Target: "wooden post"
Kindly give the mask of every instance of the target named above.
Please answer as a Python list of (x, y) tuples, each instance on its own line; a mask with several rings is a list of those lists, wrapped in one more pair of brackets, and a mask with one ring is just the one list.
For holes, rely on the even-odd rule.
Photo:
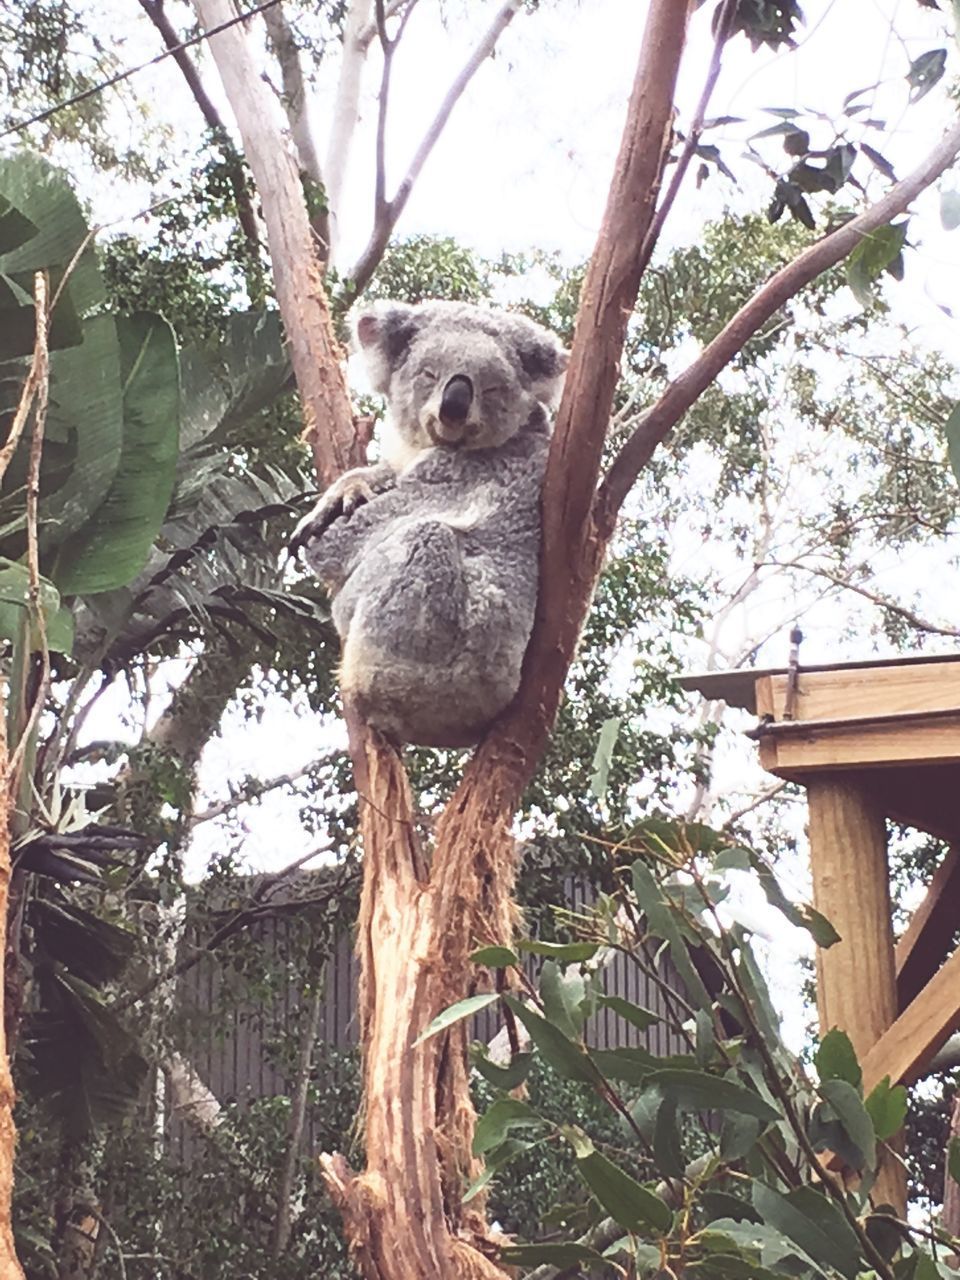
[[(810, 776), (806, 781), (809, 807), (809, 836), (814, 903), (840, 933), (841, 942), (817, 952), (817, 996), (821, 1035), (837, 1026), (847, 1033), (861, 1062), (897, 1016), (897, 990), (888, 875), (886, 826), (883, 813), (865, 790), (855, 780), (833, 775)], [(894, 1205), (901, 1217), (906, 1212), (906, 1185), (903, 1166), (893, 1158), (882, 1161), (874, 1193), (876, 1200)]]

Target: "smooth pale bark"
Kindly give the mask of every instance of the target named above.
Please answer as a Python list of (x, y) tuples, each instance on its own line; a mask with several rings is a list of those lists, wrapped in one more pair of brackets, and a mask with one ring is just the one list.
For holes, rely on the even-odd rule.
[[(209, 43), (242, 139), (244, 152), (260, 193), (277, 298), (283, 319), (291, 361), (300, 394), (304, 420), (304, 437), (312, 446), (319, 482), (324, 486), (359, 460), (360, 452), (344, 378), (340, 347), (333, 332), (320, 263), (303, 197), (298, 162), (275, 119), (276, 101), (261, 77), (242, 24), (236, 24), (210, 37)], [(195, 0), (195, 11), (207, 30), (236, 17), (229, 0)]]
[(350, 0), (344, 24), (338, 78), (323, 174), (327, 201), (330, 212), (330, 246), (329, 261), (336, 266), (339, 235), (337, 215), (341, 205), (349, 158), (359, 115), (359, 102), (362, 76), (372, 34), (370, 27), (373, 0)]

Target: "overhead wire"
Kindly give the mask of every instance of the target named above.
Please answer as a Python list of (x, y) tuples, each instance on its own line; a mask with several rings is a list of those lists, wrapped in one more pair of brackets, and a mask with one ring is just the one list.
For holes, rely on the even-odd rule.
[(278, 4), (281, 0), (264, 0), (264, 2), (179, 44), (165, 50), (148, 60), (121, 72), (12, 125), (0, 130), (0, 139), (23, 131), (34, 124), (41, 123), (58, 112), (96, 95), (170, 56), (199, 43)]

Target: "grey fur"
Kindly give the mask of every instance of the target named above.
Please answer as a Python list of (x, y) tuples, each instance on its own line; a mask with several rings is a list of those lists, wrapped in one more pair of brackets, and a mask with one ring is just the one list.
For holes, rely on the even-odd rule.
[(308, 563), (333, 594), (333, 617), (343, 644), (341, 685), (369, 721), (402, 742), (451, 746), (470, 745), (511, 701), (517, 689), (536, 602), (540, 530), (539, 497), (549, 441), (546, 406), (558, 391), (567, 356), (553, 336), (522, 316), (439, 301), (415, 307), (385, 303), (360, 317), (356, 333), (375, 387), (388, 397), (383, 463), (349, 472), (334, 484), (298, 528), (293, 545), (304, 546)]

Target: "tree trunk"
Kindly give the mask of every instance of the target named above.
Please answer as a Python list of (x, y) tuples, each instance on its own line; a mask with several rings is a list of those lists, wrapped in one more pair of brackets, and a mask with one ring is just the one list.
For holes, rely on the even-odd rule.
[[(0, 1019), (0, 1276), (14, 1280), (23, 1280), (23, 1273), (16, 1256), (11, 1223), (11, 1213), (16, 1135), (13, 1114), (15, 1095), (7, 1048), (4, 1019)], [(0, 677), (0, 794), (4, 798), (0, 818), (0, 959), (0, 992), (4, 989), (4, 978), (6, 967), (6, 933), (11, 866), (10, 845), (10, 800), (6, 783), (8, 759), (6, 736), (7, 692), (6, 681)]]
[(490, 1259), (496, 1245), (487, 1232), (481, 1196), (462, 1206), (463, 1188), (481, 1169), (471, 1152), (474, 1125), (463, 1023), (419, 1046), (413, 1043), (434, 1016), (488, 978), (467, 960), (476, 945), (510, 943), (516, 846), (509, 826), (541, 753), (601, 564), (606, 541), (589, 518), (626, 327), (640, 283), (640, 249), (653, 214), (669, 132), (675, 78), (685, 34), (685, 15), (674, 2), (660, 3), (651, 8), (603, 229), (584, 288), (576, 336), (544, 488), (544, 549), (538, 623), (542, 646), (531, 645), (518, 707), (483, 742), (438, 824), (430, 870), (416, 838), (412, 797), (398, 753), (348, 714), (357, 786), (362, 802), (364, 881), (359, 927), (367, 1169), (353, 1176), (340, 1156), (321, 1156), (323, 1174), (343, 1213), (354, 1252), (369, 1280), (483, 1280), (508, 1274)]

